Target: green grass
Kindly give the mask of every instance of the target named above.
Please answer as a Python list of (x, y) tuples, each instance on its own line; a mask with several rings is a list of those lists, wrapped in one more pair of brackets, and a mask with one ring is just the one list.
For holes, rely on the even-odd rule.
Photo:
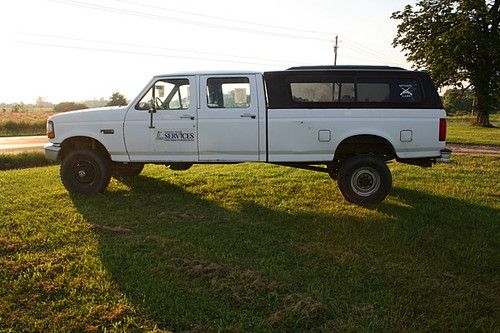
[[(472, 123), (476, 120), (475, 116), (468, 115), (464, 116), (454, 116), (450, 115), (452, 116), (448, 116), (448, 122), (453, 122), (468, 123)], [(490, 114), (490, 122), (495, 123), (496, 123), (500, 122), (500, 113), (493, 113), (495, 114)]]
[(27, 168), (41, 166), (45, 166), (54, 164), (55, 163), (46, 160), (45, 157), (44, 152), (27, 152), (12, 154), (0, 154), (0, 170), (7, 170), (12, 169)]
[(44, 135), (46, 132), (46, 120), (32, 120), (28, 121), (10, 120), (5, 121), (0, 121), (0, 136), (19, 136), (40, 135)]
[[(416, 331), (494, 331), (499, 327), (500, 197), (499, 161), (491, 157), (456, 157), (456, 163), (436, 165), (431, 170), (391, 163), (394, 185), (391, 196), (378, 207), (365, 208), (345, 203), (335, 184), (324, 174), (263, 164), (196, 166), (185, 172), (170, 171), (161, 166), (148, 166), (141, 175), (130, 181), (113, 180), (107, 192), (96, 196), (69, 195), (60, 184), (57, 166), (0, 172), (0, 331), (145, 331), (157, 328), (177, 331), (210, 332), (247, 332)], [(132, 232), (115, 232), (92, 228), (92, 224), (128, 228)]]
[(451, 143), (474, 144), (483, 145), (500, 146), (500, 127), (487, 128), (475, 126), (467, 124), (452, 123), (448, 123), (447, 136), (446, 142)]

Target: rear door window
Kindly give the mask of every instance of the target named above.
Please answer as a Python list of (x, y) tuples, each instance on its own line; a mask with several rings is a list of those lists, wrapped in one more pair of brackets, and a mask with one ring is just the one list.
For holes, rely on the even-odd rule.
[(209, 108), (225, 108), (230, 109), (245, 108), (249, 108), (251, 100), (250, 91), (250, 85), (248, 77), (236, 77), (234, 78), (209, 78), (207, 81), (207, 104)]

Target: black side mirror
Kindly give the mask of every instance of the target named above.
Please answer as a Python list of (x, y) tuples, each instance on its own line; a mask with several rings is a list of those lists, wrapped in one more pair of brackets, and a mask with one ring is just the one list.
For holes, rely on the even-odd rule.
[(156, 113), (156, 107), (155, 102), (152, 98), (149, 102), (149, 113)]
[(155, 102), (152, 98), (149, 102), (149, 108), (148, 112), (150, 113), (150, 123), (149, 128), (155, 128), (153, 124), (153, 114), (156, 113), (156, 107)]

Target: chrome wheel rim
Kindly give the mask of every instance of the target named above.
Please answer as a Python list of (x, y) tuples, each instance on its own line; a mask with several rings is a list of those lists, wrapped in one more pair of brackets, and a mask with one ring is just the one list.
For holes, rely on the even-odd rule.
[(374, 169), (370, 167), (361, 167), (354, 172), (351, 178), (351, 188), (357, 195), (365, 197), (372, 195), (377, 192), (380, 187), (381, 183), (380, 176), (378, 172)]

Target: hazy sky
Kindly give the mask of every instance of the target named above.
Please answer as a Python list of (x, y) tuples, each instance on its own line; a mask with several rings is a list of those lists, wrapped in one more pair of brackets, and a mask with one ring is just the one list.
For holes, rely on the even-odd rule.
[(391, 47), (391, 42), (395, 34), (397, 22), (389, 19), (392, 12), (401, 9), (413, 0), (360, 0), (344, 1), (330, 0), (284, 1), (192, 0), (172, 1), (150, 0), (18, 0), (0, 2), (0, 40), (1, 44), (0, 79), (0, 102), (18, 102), (33, 103), (39, 95), (53, 102), (109, 97), (113, 91), (120, 91), (131, 100), (153, 75), (172, 72), (221, 69), (232, 70), (278, 70), (297, 65), (333, 64), (333, 36), (339, 35), (338, 64), (383, 64), (409, 67), (401, 53)]

